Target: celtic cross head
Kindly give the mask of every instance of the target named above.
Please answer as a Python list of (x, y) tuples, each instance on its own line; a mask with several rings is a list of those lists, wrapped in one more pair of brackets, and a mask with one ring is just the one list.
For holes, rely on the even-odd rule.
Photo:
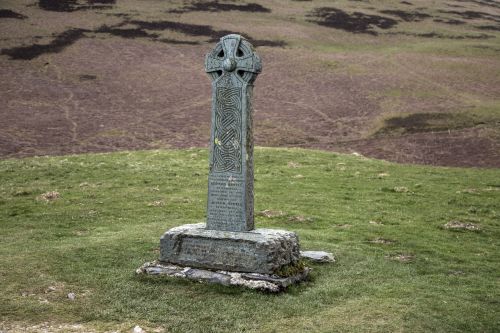
[(213, 81), (217, 81), (221, 77), (233, 76), (244, 83), (248, 84), (252, 84), (256, 77), (261, 71), (262, 67), (260, 57), (255, 53), (252, 45), (242, 36), (235, 34), (232, 34), (222, 37), (213, 50), (206, 55), (205, 64), (205, 69)]

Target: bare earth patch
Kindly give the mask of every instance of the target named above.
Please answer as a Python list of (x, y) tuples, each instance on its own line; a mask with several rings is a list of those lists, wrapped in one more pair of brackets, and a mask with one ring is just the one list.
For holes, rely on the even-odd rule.
[(378, 237), (370, 241), (370, 243), (377, 244), (382, 244), (387, 245), (392, 244), (395, 242), (392, 240), (386, 239), (384, 238)]
[(288, 221), (293, 222), (310, 222), (314, 221), (314, 219), (310, 217), (307, 217), (302, 215), (298, 215), (296, 216), (292, 216), (288, 218)]
[(39, 196), (38, 198), (47, 202), (56, 200), (56, 199), (60, 198), (60, 193), (56, 191), (51, 191), (44, 193)]
[(450, 221), (443, 225), (443, 228), (449, 230), (460, 230), (477, 231), (481, 230), (480, 226), (476, 224), (467, 222), (455, 221)]
[(411, 254), (395, 254), (393, 255), (385, 256), (385, 258), (390, 260), (397, 261), (403, 263), (409, 263), (413, 262), (416, 258), (415, 255)]
[(104, 332), (108, 333), (117, 332), (131, 332), (136, 333), (147, 332), (162, 333), (167, 331), (161, 327), (149, 327), (127, 324), (113, 324), (105, 325), (105, 328), (95, 328), (84, 324), (72, 323), (59, 323), (46, 321), (41, 323), (31, 325), (26, 323), (18, 323), (0, 322), (0, 330), (7, 332), (16, 332), (37, 333), (41, 332), (52, 333), (89, 333)]
[(397, 193), (405, 193), (409, 192), (409, 189), (407, 187), (401, 186), (397, 186), (392, 189), (392, 190)]
[(267, 210), (268, 209), (261, 211), (257, 213), (258, 216), (262, 216), (268, 218), (270, 218), (284, 216), (285, 214), (283, 211)]

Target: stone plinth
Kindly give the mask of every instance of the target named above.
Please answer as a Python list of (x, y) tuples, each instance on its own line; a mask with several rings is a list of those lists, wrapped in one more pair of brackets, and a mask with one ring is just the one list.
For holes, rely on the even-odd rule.
[(163, 263), (157, 261), (152, 262), (148, 262), (144, 264), (136, 270), (136, 274), (158, 276), (166, 276), (187, 279), (207, 283), (211, 283), (229, 286), (237, 286), (269, 292), (279, 292), (284, 290), (291, 285), (306, 280), (311, 269), (306, 267), (296, 271), (293, 275), (285, 277), (281, 277), (274, 275), (255, 273), (245, 273), (222, 271), (215, 271), (203, 269), (199, 269)]
[(160, 238), (160, 261), (191, 267), (238, 272), (246, 272), (268, 274), (274, 274), (287, 265), (292, 265), (298, 262), (300, 258), (299, 244), (297, 235), (293, 232), (283, 230), (263, 229), (257, 229), (246, 232), (239, 232), (212, 230), (207, 229), (204, 223), (183, 225), (169, 230)]

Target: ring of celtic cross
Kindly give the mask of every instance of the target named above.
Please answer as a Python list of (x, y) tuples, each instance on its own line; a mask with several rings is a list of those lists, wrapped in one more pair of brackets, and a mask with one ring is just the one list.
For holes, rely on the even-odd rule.
[(233, 76), (245, 83), (252, 84), (256, 77), (261, 71), (262, 67), (260, 58), (254, 51), (253, 47), (246, 39), (239, 35), (235, 34), (231, 34), (221, 38), (220, 42), (216, 46), (212, 51), (207, 54), (205, 62), (205, 70), (211, 77), (214, 82), (222, 77), (229, 80), (229, 76)]

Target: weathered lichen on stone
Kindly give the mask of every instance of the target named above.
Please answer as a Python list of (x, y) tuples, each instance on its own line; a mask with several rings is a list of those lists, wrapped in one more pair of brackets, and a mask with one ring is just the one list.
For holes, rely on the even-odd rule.
[(212, 80), (212, 120), (210, 146), (208, 203), (207, 214), (207, 228), (217, 230), (240, 231), (246, 231), (254, 229), (253, 204), (253, 141), (251, 100), (253, 83), (261, 69), (261, 62), (250, 43), (240, 36), (232, 34), (224, 37), (206, 57), (205, 68)]
[(213, 283), (228, 286), (237, 286), (269, 292), (273, 293), (282, 291), (290, 285), (306, 279), (311, 269), (306, 268), (296, 275), (286, 277), (282, 277), (274, 275), (255, 273), (245, 273), (225, 271), (217, 271), (194, 268), (163, 263), (158, 261), (153, 262), (148, 262), (144, 264), (136, 270), (136, 274), (140, 275), (165, 276), (188, 279), (200, 282)]
[(246, 232), (231, 232), (206, 229), (204, 224), (189, 224), (170, 229), (162, 236), (160, 242), (160, 261), (169, 262), (187, 266), (203, 268), (244, 272), (253, 272), (267, 274), (276, 274), (285, 267), (294, 266), (300, 259), (299, 245), (297, 235), (293, 232), (283, 230), (265, 229), (257, 229)]

